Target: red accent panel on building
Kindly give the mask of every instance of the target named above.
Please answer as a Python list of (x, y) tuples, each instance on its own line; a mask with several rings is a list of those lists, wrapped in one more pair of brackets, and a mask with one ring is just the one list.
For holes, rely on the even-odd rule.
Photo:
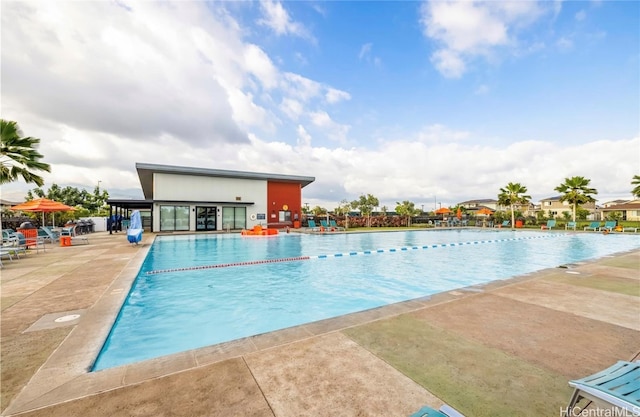
[[(301, 219), (301, 183), (295, 183), (275, 182), (267, 181), (267, 221), (270, 227), (292, 227), (294, 221)], [(292, 221), (287, 224), (278, 224), (278, 215), (280, 211), (290, 211)], [(275, 219), (271, 216), (275, 213)]]

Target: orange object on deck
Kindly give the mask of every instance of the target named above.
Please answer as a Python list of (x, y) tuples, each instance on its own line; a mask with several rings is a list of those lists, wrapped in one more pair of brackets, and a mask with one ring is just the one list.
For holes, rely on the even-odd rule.
[(241, 235), (246, 236), (259, 236), (276, 235), (278, 234), (278, 230), (274, 229), (262, 229), (262, 226), (258, 225), (257, 225), (252, 228), (254, 229), (246, 230), (242, 230)]

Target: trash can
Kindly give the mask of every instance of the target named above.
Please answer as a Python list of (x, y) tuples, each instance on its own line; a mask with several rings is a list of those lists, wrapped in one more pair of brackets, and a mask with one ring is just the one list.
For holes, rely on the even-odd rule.
[(31, 222), (23, 222), (17, 230), (18, 232), (22, 233), (26, 240), (26, 246), (29, 247), (36, 246), (38, 234), (37, 229)]
[(300, 227), (300, 221), (297, 221), (297, 220), (293, 222), (293, 226), (295, 229), (299, 229)]
[(515, 225), (516, 228), (522, 228), (523, 226), (523, 221), (521, 220), (516, 220)]
[(71, 246), (71, 236), (60, 236), (60, 246), (63, 247)]

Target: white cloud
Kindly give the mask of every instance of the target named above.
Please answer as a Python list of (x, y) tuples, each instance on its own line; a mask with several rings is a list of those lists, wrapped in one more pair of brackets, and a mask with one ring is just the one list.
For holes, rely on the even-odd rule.
[(332, 140), (342, 143), (346, 142), (347, 137), (346, 137), (350, 129), (348, 125), (339, 124), (332, 120), (328, 113), (324, 111), (316, 111), (310, 113), (309, 116), (312, 123), (323, 130), (328, 136)]
[(371, 50), (373, 45), (372, 43), (365, 43), (367, 44), (363, 44), (358, 55), (358, 58), (361, 60), (365, 59), (367, 57), (371, 54)]
[(422, 4), (420, 21), (423, 26), (423, 32), (426, 37), (435, 41), (438, 46), (431, 56), (431, 60), (438, 70), (447, 78), (460, 78), (467, 70), (468, 62), (478, 57), (489, 58), (497, 49), (516, 44), (515, 34), (521, 29), (528, 26), (543, 13), (536, 1), (514, 1), (510, 2), (457, 0), (442, 0), (440, 1), (428, 1)]
[(328, 87), (327, 92), (325, 95), (326, 101), (331, 104), (334, 104), (341, 101), (349, 100), (351, 99), (351, 95), (347, 92), (343, 91), (333, 88), (329, 88)]
[(261, 9), (263, 13), (263, 18), (258, 20), (259, 24), (264, 25), (270, 28), (278, 35), (287, 35), (289, 34), (308, 39), (313, 41), (313, 38), (307, 30), (301, 23), (293, 21), (287, 11), (280, 2), (269, 0), (261, 0), (260, 3)]
[(284, 73), (283, 76), (282, 88), (290, 95), (299, 99), (304, 102), (308, 101), (319, 96), (322, 90), (322, 84), (297, 74), (291, 73)]

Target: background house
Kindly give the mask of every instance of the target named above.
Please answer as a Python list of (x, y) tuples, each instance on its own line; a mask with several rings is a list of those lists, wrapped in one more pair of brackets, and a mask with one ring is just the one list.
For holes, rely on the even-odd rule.
[(618, 212), (620, 213), (622, 217), (621, 220), (630, 221), (640, 221), (640, 200), (631, 200), (625, 202), (614, 204), (607, 204), (603, 206), (600, 210), (600, 216), (599, 220), (603, 220), (608, 218), (611, 213)]
[[(572, 213), (573, 209), (571, 204), (568, 202), (560, 202), (560, 196), (552, 197), (540, 200), (540, 210), (544, 213), (545, 217), (550, 218), (562, 217), (564, 212)], [(580, 208), (588, 210), (591, 214), (591, 218), (595, 215), (596, 209), (596, 203), (587, 203), (579, 206)]]

